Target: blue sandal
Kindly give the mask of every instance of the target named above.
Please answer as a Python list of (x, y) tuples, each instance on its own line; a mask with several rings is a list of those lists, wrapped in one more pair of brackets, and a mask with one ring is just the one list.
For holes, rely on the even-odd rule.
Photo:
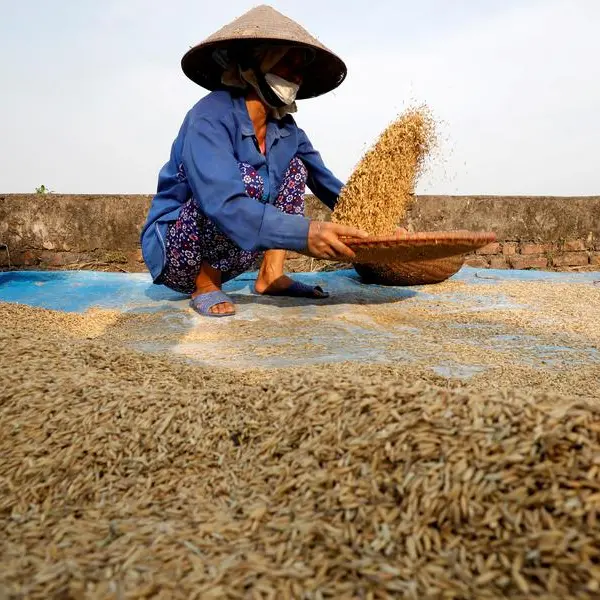
[(324, 291), (320, 286), (311, 286), (298, 281), (294, 281), (289, 287), (282, 291), (272, 292), (265, 291), (264, 295), (301, 298), (324, 299), (329, 297), (329, 293)]
[(232, 316), (236, 313), (214, 313), (210, 311), (212, 307), (221, 303), (225, 303), (234, 304), (230, 298), (220, 290), (198, 295), (190, 300), (190, 306), (201, 315), (212, 317), (223, 317)]

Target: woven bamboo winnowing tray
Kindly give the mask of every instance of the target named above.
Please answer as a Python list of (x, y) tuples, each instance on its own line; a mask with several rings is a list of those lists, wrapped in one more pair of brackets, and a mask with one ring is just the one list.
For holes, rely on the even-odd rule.
[(496, 234), (489, 232), (451, 231), (449, 232), (433, 232), (403, 233), (392, 236), (377, 236), (359, 240), (353, 239), (347, 239), (343, 241), (355, 252), (356, 256), (352, 261), (358, 263), (384, 263), (434, 259), (467, 254), (496, 240)]
[(355, 269), (365, 282), (389, 285), (420, 285), (441, 282), (453, 275), (462, 267), (466, 255), (494, 241), (497, 237), (491, 232), (452, 231), (454, 232), (436, 232), (404, 233), (393, 236), (374, 237), (359, 241), (347, 239), (346, 244), (354, 250), (356, 257), (353, 261)]
[(434, 284), (444, 281), (458, 272), (464, 264), (465, 255), (455, 255), (449, 257), (427, 260), (420, 260), (412, 262), (397, 262), (385, 264), (366, 264), (354, 263), (354, 268), (364, 283), (397, 286), (408, 286)]

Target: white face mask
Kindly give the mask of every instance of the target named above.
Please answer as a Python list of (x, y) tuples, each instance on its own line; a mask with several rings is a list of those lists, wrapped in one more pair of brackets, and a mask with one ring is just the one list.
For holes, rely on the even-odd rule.
[(267, 73), (265, 76), (265, 80), (279, 99), (287, 105), (293, 104), (300, 86), (296, 83), (290, 82), (272, 73)]

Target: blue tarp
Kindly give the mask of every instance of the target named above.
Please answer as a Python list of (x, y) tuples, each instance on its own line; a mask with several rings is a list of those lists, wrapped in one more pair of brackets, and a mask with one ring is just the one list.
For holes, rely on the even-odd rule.
[[(252, 292), (256, 273), (248, 273), (226, 284), (224, 288), (236, 304), (237, 315), (223, 319), (200, 317), (189, 308), (187, 297), (153, 284), (147, 274), (108, 273), (87, 271), (19, 272), (0, 273), (0, 302), (16, 303), (56, 310), (82, 313), (92, 308), (109, 309), (128, 314), (152, 313), (130, 325), (116, 324), (111, 327), (128, 327), (125, 344), (143, 351), (175, 353), (202, 364), (236, 368), (298, 366), (329, 362), (346, 361), (409, 364), (417, 362), (424, 364), (440, 375), (466, 378), (490, 368), (489, 353), (498, 352), (498, 361), (509, 355), (515, 363), (542, 368), (559, 368), (575, 364), (599, 364), (600, 354), (594, 344), (554, 340), (552, 317), (535, 295), (519, 303), (502, 289), (507, 282), (522, 282), (592, 286), (600, 279), (600, 273), (561, 273), (502, 270), (481, 270), (465, 267), (450, 280), (464, 285), (393, 287), (362, 284), (354, 270), (294, 274), (295, 278), (309, 284), (322, 286), (332, 294), (329, 299), (319, 300), (263, 297)], [(549, 323), (533, 332), (488, 315), (515, 310), (524, 311)], [(442, 344), (437, 323), (447, 325)], [(103, 337), (112, 343), (115, 339), (109, 329)]]
[[(158, 309), (164, 302), (185, 301), (185, 297), (162, 286), (153, 285), (148, 274), (114, 273), (87, 271), (19, 271), (0, 273), (0, 301), (25, 304), (49, 309), (74, 312), (83, 312), (92, 307), (128, 310), (139, 308)], [(354, 296), (357, 303), (391, 300), (426, 290), (431, 286), (393, 287), (362, 284), (353, 269), (341, 271), (293, 274), (295, 278), (312, 285), (321, 285), (329, 290), (333, 296), (330, 302), (336, 302), (335, 296)], [(524, 281), (567, 283), (592, 283), (600, 279), (600, 272), (564, 273), (507, 270), (481, 270), (465, 267), (449, 280), (491, 285), (509, 281)], [(223, 290), (236, 295), (251, 296), (256, 273), (247, 273), (226, 284)], [(315, 303), (308, 300), (299, 303), (308, 306)], [(319, 300), (318, 304), (328, 304)]]

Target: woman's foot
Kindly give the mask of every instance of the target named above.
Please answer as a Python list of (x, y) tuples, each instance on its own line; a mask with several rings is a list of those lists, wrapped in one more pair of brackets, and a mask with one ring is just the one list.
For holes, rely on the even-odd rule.
[(279, 279), (273, 281), (269, 286), (258, 280), (255, 285), (255, 291), (261, 295), (282, 296), (300, 298), (326, 299), (330, 295), (319, 286), (310, 286), (294, 280), (283, 274)]
[(260, 272), (255, 284), (255, 291), (259, 294), (264, 294), (268, 295), (273, 293), (280, 294), (289, 288), (293, 284), (293, 280), (285, 274), (281, 274), (278, 276), (264, 276)]
[(308, 286), (295, 281), (288, 276), (284, 274), (283, 270), (285, 259), (285, 250), (271, 250), (266, 252), (255, 285), (255, 291), (259, 294), (264, 295), (304, 297), (326, 298), (330, 295), (323, 291), (319, 286), (313, 287)]
[[(211, 292), (221, 291), (221, 273), (206, 263), (202, 263), (200, 271), (196, 279), (196, 290), (191, 294), (192, 299)], [(232, 315), (236, 313), (234, 304), (230, 302), (221, 302), (207, 309), (210, 314), (227, 315)]]

